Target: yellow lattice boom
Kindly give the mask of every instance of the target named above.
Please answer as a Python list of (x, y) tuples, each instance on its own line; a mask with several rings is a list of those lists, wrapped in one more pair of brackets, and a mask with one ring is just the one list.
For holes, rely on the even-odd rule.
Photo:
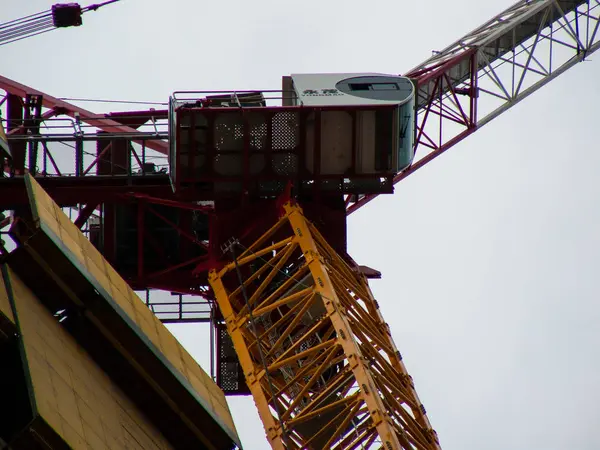
[(437, 437), (430, 424), (400, 355), (364, 276), (331, 248), (318, 231), (304, 216), (300, 206), (285, 204), (283, 217), (266, 233), (248, 247), (233, 244), (240, 249), (232, 257), (232, 261), (220, 270), (211, 272), (210, 281), (249, 386), (273, 449), (439, 449)]

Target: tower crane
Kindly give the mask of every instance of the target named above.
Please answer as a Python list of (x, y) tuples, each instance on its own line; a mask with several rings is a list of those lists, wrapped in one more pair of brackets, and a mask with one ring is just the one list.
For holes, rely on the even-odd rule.
[[(398, 183), (596, 51), (599, 46), (600, 4), (597, 0), (521, 0), (401, 76), (366, 73), (285, 75), (278, 90), (173, 92), (167, 108), (97, 114), (0, 75), (0, 89), (4, 89), (5, 127), (10, 150), (2, 152), (4, 175), (0, 180), (0, 210), (13, 211), (12, 226), (19, 227), (18, 210), (26, 201), (23, 173), (33, 174), (61, 207), (77, 207), (75, 221), (134, 289), (170, 291), (178, 301), (164, 303), (146, 296), (147, 305), (165, 322), (210, 322), (214, 328), (217, 382), (228, 394), (252, 394), (272, 449), (438, 449), (441, 445), (367, 281), (381, 274), (352, 260), (346, 249), (346, 217), (380, 195), (392, 192)], [(67, 145), (73, 153), (69, 161), (56, 158), (56, 148)]]
[(51, 9), (40, 13), (30, 15), (4, 23), (0, 23), (0, 46), (8, 44), (55, 30), (59, 28), (77, 27), (83, 25), (82, 15), (91, 11), (95, 11), (104, 6), (117, 2), (118, 0), (110, 0), (99, 4), (95, 4), (82, 7), (76, 3), (59, 3), (52, 6)]

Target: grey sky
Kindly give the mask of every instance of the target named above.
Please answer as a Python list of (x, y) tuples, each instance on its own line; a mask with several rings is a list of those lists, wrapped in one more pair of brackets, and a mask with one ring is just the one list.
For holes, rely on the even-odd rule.
[[(584, 450), (600, 448), (600, 438), (596, 430), (600, 417), (597, 349), (600, 338), (600, 279), (598, 272), (600, 206), (598, 105), (600, 101), (600, 54), (575, 67), (411, 177), (397, 185), (395, 196), (382, 196), (349, 218), (349, 253), (359, 262), (381, 270), (384, 278), (371, 284), (444, 449)], [(218, 2), (126, 0), (84, 17), (84, 26), (77, 30), (63, 30), (0, 48), (1, 74), (55, 96), (164, 101), (172, 91), (188, 89), (277, 89), (283, 74), (310, 72), (405, 72), (511, 4), (512, 0), (485, 2), (478, 0), (410, 2), (305, 1), (294, 4), (267, 0)], [(249, 397), (230, 401), (245, 449), (260, 450), (269, 448), (252, 401)], [(208, 371), (206, 329), (196, 326), (170, 327)], [(2, 0), (0, 22), (48, 9), (53, 1)], [(98, 112), (111, 109), (104, 105), (83, 105)]]

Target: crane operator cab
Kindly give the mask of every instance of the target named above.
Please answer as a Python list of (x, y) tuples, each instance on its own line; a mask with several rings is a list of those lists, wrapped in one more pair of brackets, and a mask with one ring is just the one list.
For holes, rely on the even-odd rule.
[(290, 180), (301, 193), (317, 189), (321, 193), (368, 194), (392, 192), (394, 175), (411, 164), (414, 154), (415, 126), (415, 87), (409, 78), (368, 73), (364, 74), (302, 74), (283, 77), (281, 91), (175, 92), (170, 100), (169, 120), (170, 134), (170, 174), (174, 190), (192, 187), (207, 192), (211, 197), (228, 196), (243, 193), (264, 197), (279, 195)]

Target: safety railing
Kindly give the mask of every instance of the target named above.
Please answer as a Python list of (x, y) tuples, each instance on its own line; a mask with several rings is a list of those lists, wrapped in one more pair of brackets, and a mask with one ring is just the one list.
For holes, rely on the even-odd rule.
[(292, 104), (298, 104), (298, 98), (296, 94), (293, 90), (252, 90), (230, 91), (177, 91), (173, 93), (170, 99), (170, 104), (175, 108), (184, 106), (193, 107), (236, 107), (240, 108), (268, 106), (282, 106), (284, 101), (288, 101)]

